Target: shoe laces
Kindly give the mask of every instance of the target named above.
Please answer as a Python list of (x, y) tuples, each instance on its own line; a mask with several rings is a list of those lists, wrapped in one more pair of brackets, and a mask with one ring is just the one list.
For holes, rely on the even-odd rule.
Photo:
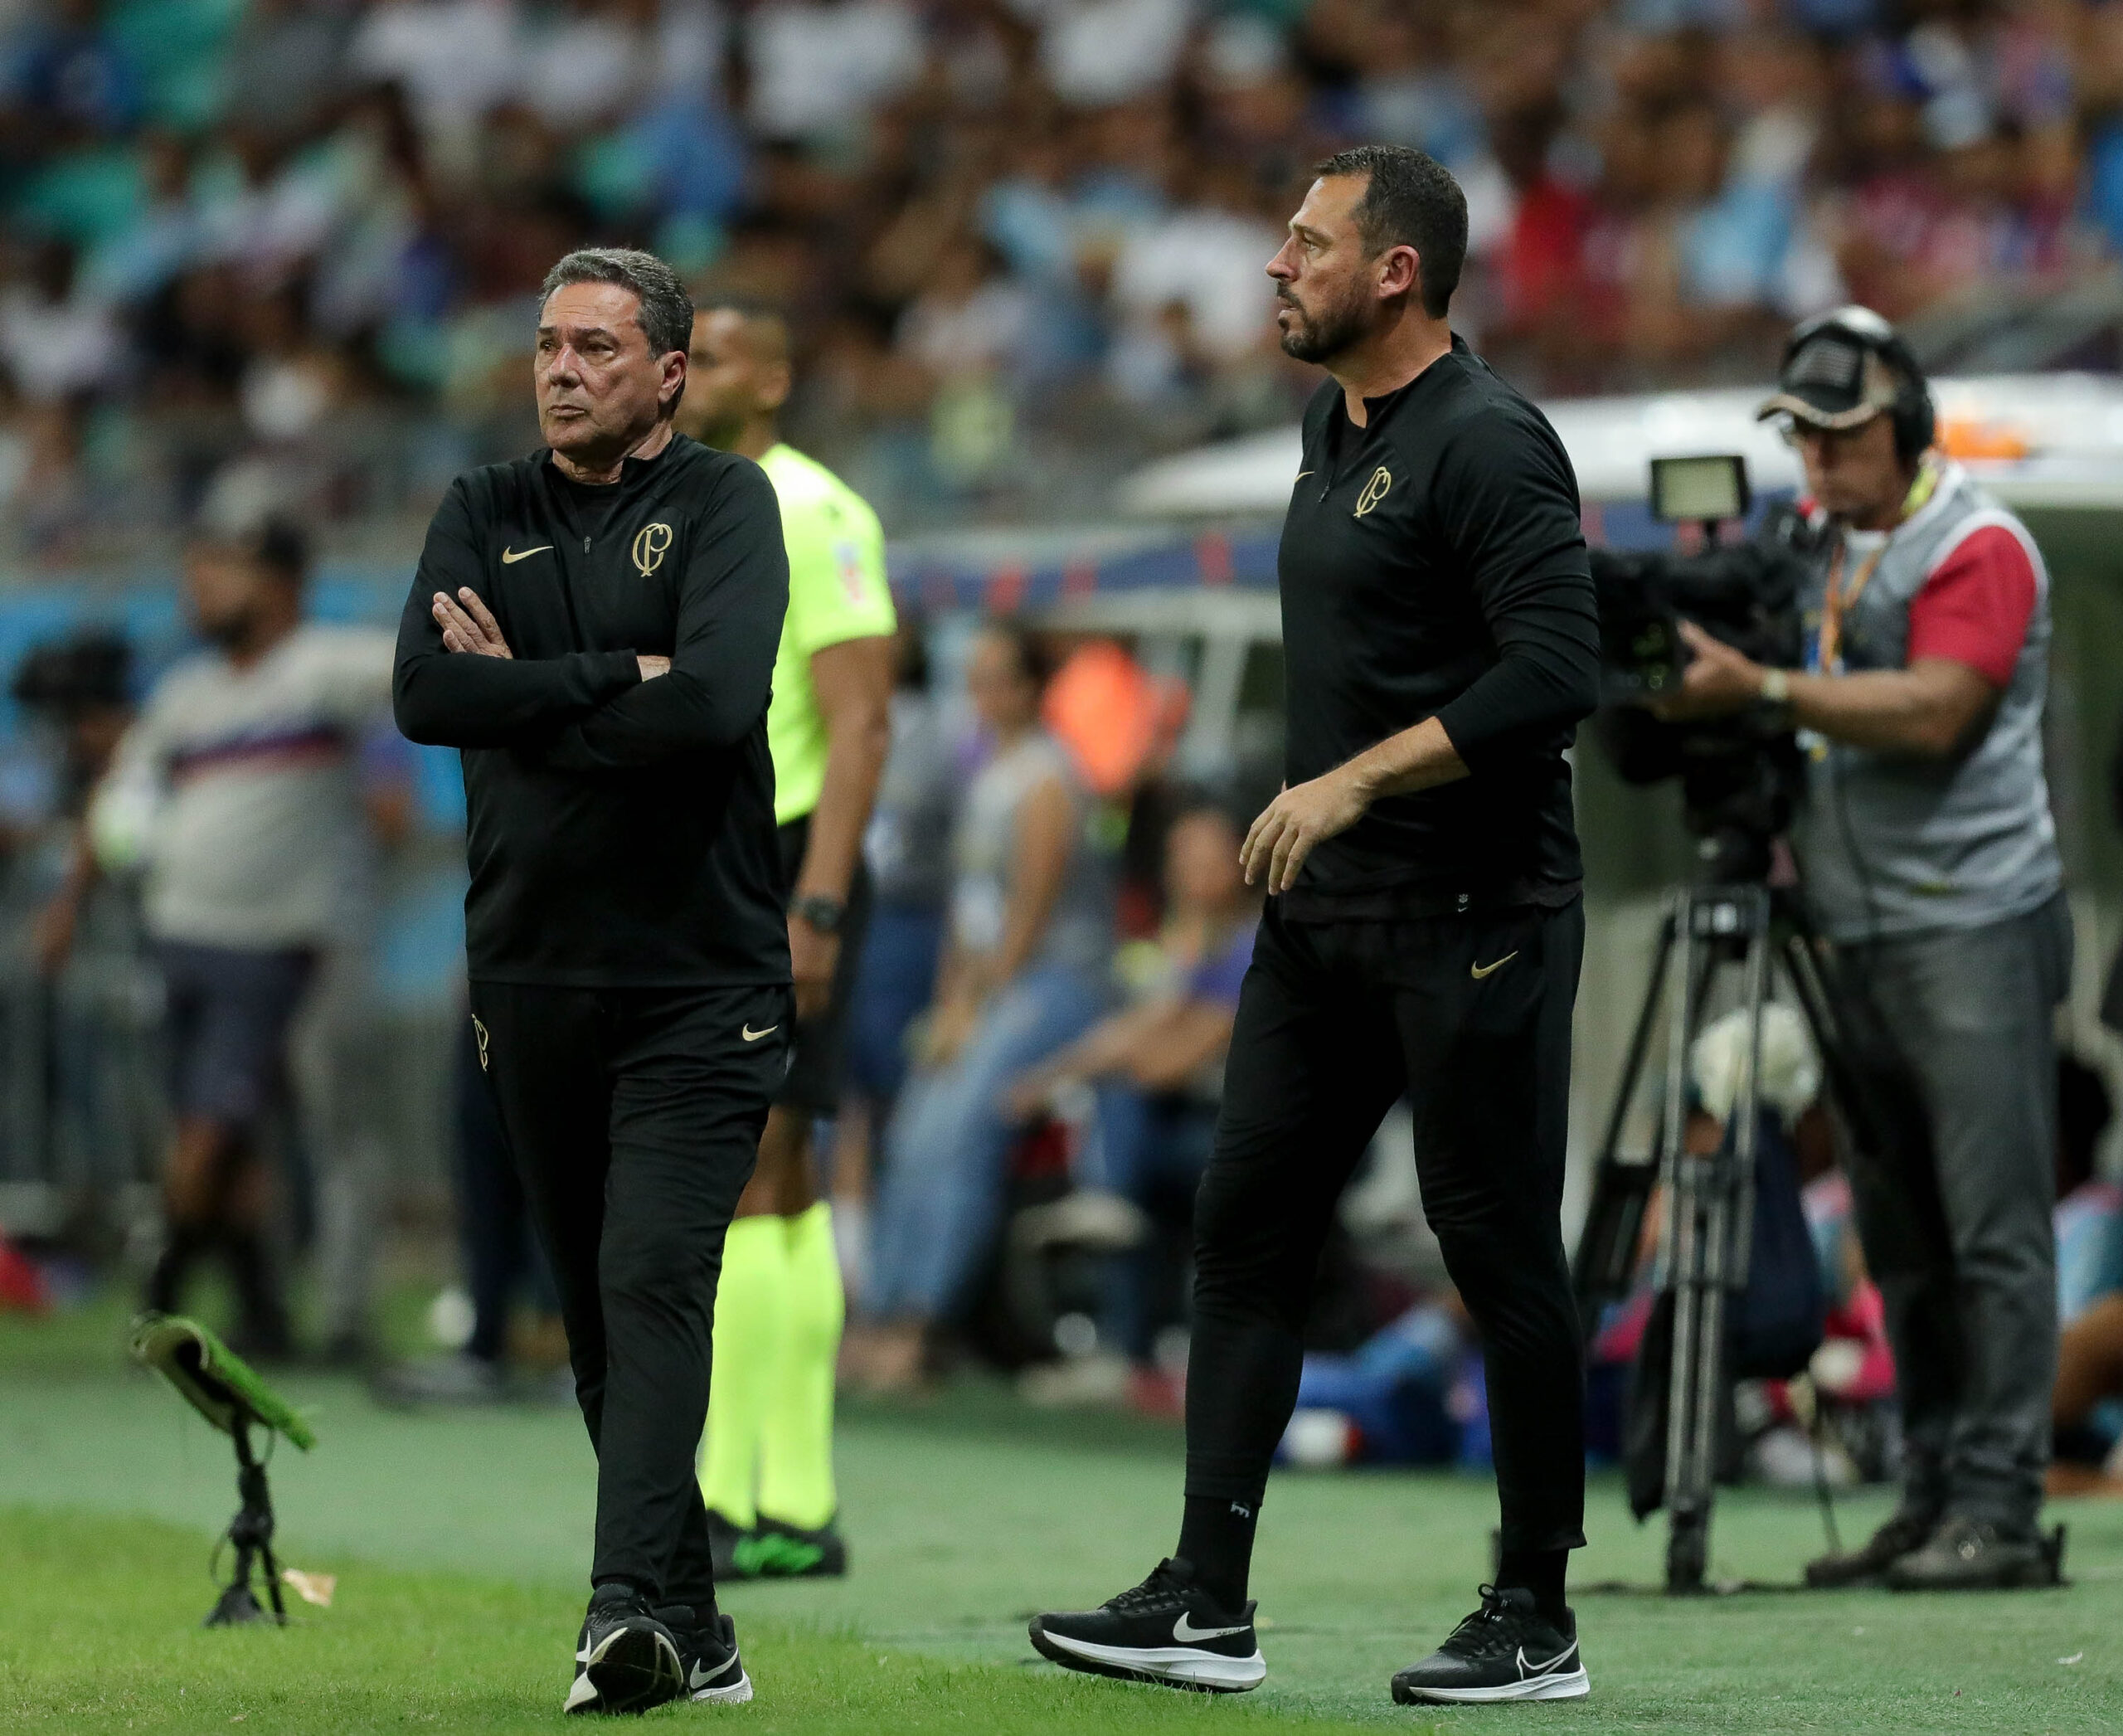
[(1169, 1558), (1161, 1561), (1141, 1584), (1122, 1592), (1109, 1601), (1107, 1607), (1118, 1613), (1136, 1612), (1185, 1601), (1190, 1585), (1173, 1568)]
[(1513, 1608), (1497, 1587), (1485, 1584), (1479, 1588), (1481, 1607), (1465, 1618), (1447, 1638), (1440, 1649), (1453, 1655), (1471, 1659), (1497, 1655), (1516, 1648), (1522, 1640)]

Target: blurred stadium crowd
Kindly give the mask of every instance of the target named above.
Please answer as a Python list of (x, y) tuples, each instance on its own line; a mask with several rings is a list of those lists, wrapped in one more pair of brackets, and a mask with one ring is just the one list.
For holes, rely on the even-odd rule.
[(274, 501), (351, 537), (402, 543), (456, 469), (532, 444), (521, 382), (529, 297), (553, 258), (590, 238), (649, 244), (698, 279), (788, 307), (799, 339), (792, 437), (845, 474), (900, 532), (926, 523), (1096, 508), (1115, 476), (1154, 450), (1290, 420), (1306, 384), (1273, 346), (1262, 271), (1309, 163), (1356, 139), (1416, 143), (1450, 165), (1470, 194), (1474, 255), (1454, 312), (1484, 349), (1535, 392), (1602, 391), (1762, 375), (1791, 316), (1853, 299), (1903, 320), (2084, 280), (2123, 244), (2123, 7), (2064, 0), (12, 0), (0, 15), (0, 196), (7, 203), (0, 285), (0, 498), (15, 554), (88, 561), (213, 508)]

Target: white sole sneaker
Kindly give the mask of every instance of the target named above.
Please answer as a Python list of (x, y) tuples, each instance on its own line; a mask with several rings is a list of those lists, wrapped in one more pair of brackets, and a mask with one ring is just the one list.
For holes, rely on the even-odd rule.
[(1104, 1673), (1219, 1692), (1243, 1692), (1257, 1687), (1266, 1675), (1265, 1660), (1257, 1650), (1248, 1657), (1236, 1658), (1192, 1647), (1130, 1648), (1099, 1645), (1047, 1631), (1038, 1636), (1046, 1645), (1067, 1652)]
[(748, 1675), (740, 1665), (735, 1682), (719, 1683), (712, 1677), (704, 1682), (689, 1683), (687, 1696), (695, 1704), (746, 1704), (754, 1698), (754, 1689)]
[(618, 1627), (605, 1637), (596, 1647), (577, 1652), (578, 1673), (563, 1705), (566, 1714), (638, 1712), (677, 1698), (684, 1692), (684, 1674), (673, 1642), (665, 1634), (641, 1628)]
[(1443, 1704), (1496, 1703), (1507, 1701), (1561, 1700), (1582, 1697), (1590, 1693), (1589, 1675), (1583, 1667), (1567, 1673), (1531, 1677), (1513, 1683), (1467, 1689), (1411, 1688), (1406, 1690), (1411, 1701)]

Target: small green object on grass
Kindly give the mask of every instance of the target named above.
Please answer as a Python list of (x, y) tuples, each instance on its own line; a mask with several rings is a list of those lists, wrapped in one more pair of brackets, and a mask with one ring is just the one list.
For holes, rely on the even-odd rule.
[(130, 1354), (141, 1365), (156, 1369), (216, 1429), (235, 1437), (240, 1424), (253, 1422), (282, 1436), (305, 1452), (316, 1445), (309, 1426), (210, 1329), (189, 1317), (149, 1313), (134, 1320), (130, 1341)]

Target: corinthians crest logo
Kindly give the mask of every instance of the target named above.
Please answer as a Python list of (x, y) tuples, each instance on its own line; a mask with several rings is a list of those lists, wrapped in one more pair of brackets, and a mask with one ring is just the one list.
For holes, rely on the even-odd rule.
[(647, 525), (638, 533), (632, 544), (631, 559), (644, 578), (652, 574), (659, 566), (673, 541), (673, 532), (668, 523), (657, 522)]
[(1376, 469), (1367, 483), (1354, 507), (1353, 516), (1360, 518), (1373, 510), (1387, 493), (1392, 484), (1392, 479), (1389, 472), (1383, 465)]

